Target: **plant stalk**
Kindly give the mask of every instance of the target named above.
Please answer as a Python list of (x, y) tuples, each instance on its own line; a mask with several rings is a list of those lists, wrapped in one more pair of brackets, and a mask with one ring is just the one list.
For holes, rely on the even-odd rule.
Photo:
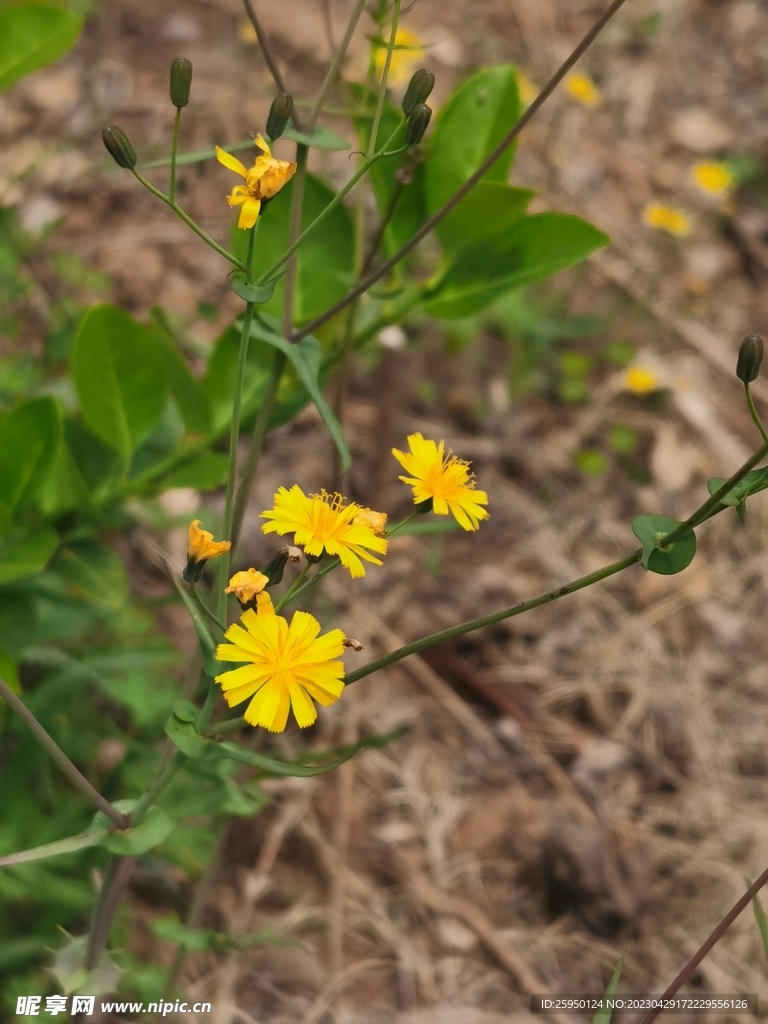
[(744, 382), (745, 393), (746, 399), (751, 416), (761, 435), (764, 442), (768, 443), (768, 434), (765, 430), (756, 409), (750, 387), (748, 382)]
[(125, 857), (113, 855), (109, 863), (97, 901), (89, 933), (83, 965), (85, 970), (92, 971), (97, 965), (105, 947), (116, 910), (126, 891), (137, 859), (131, 856)]
[(181, 112), (182, 108), (178, 107), (176, 111), (172, 141), (171, 162), (170, 167), (169, 200), (171, 204), (175, 204), (176, 180), (177, 158), (177, 151)]

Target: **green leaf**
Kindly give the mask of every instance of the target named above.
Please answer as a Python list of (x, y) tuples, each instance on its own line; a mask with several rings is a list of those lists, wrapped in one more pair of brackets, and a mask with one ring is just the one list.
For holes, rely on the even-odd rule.
[(74, 938), (68, 935), (67, 940), (63, 946), (56, 951), (50, 970), (58, 983), (61, 991), (67, 995), (83, 991), (89, 995), (100, 996), (116, 992), (120, 981), (121, 971), (113, 960), (109, 951), (105, 949), (101, 953), (96, 967), (89, 972), (82, 966), (86, 953), (88, 941), (87, 935)]
[(181, 597), (190, 615), (197, 634), (203, 660), (203, 667), (206, 674), (212, 678), (219, 673), (221, 667), (215, 656), (216, 646), (209, 630), (208, 623), (199, 607), (180, 581), (174, 576), (173, 581), (177, 591)]
[(0, 510), (10, 514), (22, 503), (32, 500), (45, 482), (58, 456), (61, 443), (61, 421), (57, 404), (53, 398), (45, 397), (30, 400), (14, 408), (0, 419)]
[(73, 12), (53, 6), (20, 3), (0, 11), (0, 91), (7, 89), (18, 80), (60, 58), (70, 50), (82, 30), (83, 18)]
[(325, 150), (345, 150), (350, 148), (350, 144), (343, 138), (324, 126), (318, 125), (309, 133), (298, 131), (290, 124), (281, 137), (310, 147)]
[(381, 747), (402, 734), (402, 730), (383, 736), (374, 736), (360, 741), (356, 744), (321, 753), (304, 755), (299, 762), (284, 762), (242, 747), (232, 742), (216, 742), (198, 735), (192, 721), (183, 721), (174, 713), (168, 720), (165, 727), (166, 733), (179, 750), (191, 759), (210, 759), (228, 758), (260, 769), (269, 775), (299, 777), (310, 777), (332, 771), (362, 749), (373, 747)]
[(755, 917), (761, 936), (764, 953), (768, 958), (768, 922), (761, 901), (756, 893), (752, 900), (752, 906)]
[(73, 378), (84, 420), (98, 437), (123, 455), (130, 455), (142, 440), (149, 436), (162, 417), (166, 401), (166, 368), (164, 352), (157, 333), (141, 325), (120, 309), (107, 305), (97, 305), (87, 312), (80, 325), (73, 351)]
[[(127, 856), (138, 856), (159, 845), (167, 839), (174, 830), (175, 822), (160, 807), (151, 807), (138, 826), (117, 830), (112, 825), (99, 843), (112, 853)], [(115, 801), (114, 807), (122, 811), (130, 811), (136, 801), (132, 800)], [(94, 820), (100, 823), (110, 820), (99, 812)]]
[[(501, 65), (478, 72), (453, 93), (440, 112), (430, 141), (428, 158), (425, 167), (425, 187), (428, 212), (433, 214), (468, 180), (519, 119), (521, 108), (517, 84), (517, 71), (513, 65)], [(514, 154), (514, 143), (494, 163), (482, 180), (503, 183), (507, 181)]]
[[(353, 282), (354, 272), (354, 234), (350, 210), (341, 202), (308, 237), (299, 250), (294, 312), (295, 322), (300, 324), (320, 314), (344, 296)], [(258, 277), (280, 258), (287, 248), (292, 190), (295, 186), (294, 178), (269, 204), (261, 216), (254, 263), (254, 274)], [(335, 192), (313, 174), (306, 177), (301, 227), (303, 231), (320, 214), (334, 197)], [(276, 284), (273, 296), (262, 308), (266, 313), (281, 316), (285, 283), (281, 278)], [(242, 261), (246, 258), (248, 233), (235, 227), (233, 231), (233, 251)]]
[(321, 352), (318, 341), (309, 335), (297, 344), (292, 344), (257, 321), (251, 325), (251, 335), (269, 343), (283, 352), (293, 366), (300, 380), (310, 395), (340, 454), (342, 471), (348, 470), (352, 463), (352, 457), (341, 427), (332, 410), (322, 394), (318, 381)]
[(218, 452), (206, 452), (187, 463), (163, 479), (163, 488), (193, 488), (203, 491), (213, 490), (223, 485), (227, 477), (228, 465), (228, 457)]
[[(622, 956), (615, 966), (612, 977), (604, 994), (604, 999), (612, 999), (616, 993), (624, 963), (624, 959)], [(598, 1011), (593, 1017), (592, 1024), (610, 1024), (612, 1013), (611, 1009), (606, 1007)]]
[[(768, 488), (768, 468), (748, 472), (742, 480), (733, 487), (720, 501), (722, 505), (737, 507), (741, 506), (747, 497), (764, 489)], [(726, 478), (715, 477), (709, 480), (707, 486), (711, 497), (726, 484)]]
[[(370, 168), (368, 175), (380, 215), (385, 215), (394, 201), (394, 206), (383, 237), (383, 250), (390, 256), (405, 243), (419, 228), (428, 217), (424, 189), (424, 166), (420, 163), (415, 164), (410, 174), (411, 179), (407, 185), (403, 185), (400, 174), (407, 165), (413, 164), (411, 155), (406, 151), (393, 156), (381, 159)], [(351, 83), (350, 87), (356, 102), (357, 109), (363, 111), (359, 116), (352, 115), (352, 121), (358, 136), (361, 152), (367, 152), (372, 128), (372, 119), (378, 99), (377, 92), (362, 84)], [(384, 104), (377, 140), (377, 148), (383, 146), (403, 120), (402, 112), (387, 100)], [(398, 146), (396, 137), (392, 146)]]
[(277, 279), (273, 280), (268, 285), (259, 286), (248, 283), (243, 277), (233, 276), (231, 280), (231, 285), (234, 292), (246, 302), (257, 304), (265, 304), (271, 299), (275, 290)]
[(73, 594), (94, 604), (113, 609), (122, 607), (128, 595), (128, 582), (125, 567), (116, 552), (110, 547), (94, 539), (75, 540), (61, 548), (52, 562), (51, 567), (65, 582)]
[(670, 575), (683, 571), (692, 561), (696, 552), (696, 536), (694, 531), (690, 529), (686, 530), (677, 541), (665, 548), (659, 548), (659, 542), (682, 524), (675, 519), (663, 516), (644, 515), (634, 518), (631, 529), (642, 544), (642, 564), (645, 569), (659, 574)]
[(150, 309), (150, 314), (156, 326), (156, 334), (164, 357), (168, 388), (176, 402), (187, 430), (192, 433), (207, 434), (211, 428), (211, 414), (207, 396), (203, 383), (194, 376), (177, 345), (169, 322), (164, 311), (159, 307), (155, 306)]
[(444, 253), (451, 257), (472, 246), (507, 233), (513, 224), (524, 215), (528, 204), (535, 194), (531, 190), (513, 187), (504, 183), (482, 180), (468, 194), (437, 226), (436, 233)]
[(30, 576), (43, 570), (57, 549), (59, 542), (58, 534), (51, 527), (42, 527), (34, 531), (19, 535), (16, 531), (5, 533), (0, 541), (0, 584), (8, 583), (14, 580)]
[(427, 290), (424, 308), (432, 315), (448, 319), (464, 318), (478, 312), (507, 291), (534, 280), (540, 279), (583, 259), (593, 251), (609, 243), (609, 237), (590, 224), (572, 215), (551, 212), (522, 217), (514, 222), (504, 235), (462, 251), (437, 282)]

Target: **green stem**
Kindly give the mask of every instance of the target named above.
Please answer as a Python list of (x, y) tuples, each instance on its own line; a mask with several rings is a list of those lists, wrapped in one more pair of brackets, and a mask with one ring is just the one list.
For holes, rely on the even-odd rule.
[(28, 727), (74, 785), (92, 801), (94, 805), (120, 828), (126, 828), (130, 822), (128, 816), (121, 812), (102, 796), (76, 767), (21, 700), (1, 678), (0, 680), (0, 695), (25, 721)]
[(295, 601), (310, 588), (326, 575), (338, 567), (341, 563), (339, 558), (333, 558), (327, 565), (318, 571), (315, 575), (311, 577), (299, 588), (292, 594), (292, 600)]
[(178, 205), (162, 192), (153, 186), (134, 168), (132, 172), (138, 181), (150, 192), (168, 206), (207, 244), (237, 268), (247, 273), (247, 267), (240, 260), (217, 243), (200, 228)]
[(132, 825), (136, 825), (141, 821), (156, 799), (186, 762), (188, 758), (178, 749), (157, 776), (155, 780), (139, 800), (133, 810), (131, 816)]
[(398, 661), (404, 658), (445, 641), (544, 605), (596, 583), (611, 576), (640, 561), (642, 552), (638, 550), (620, 560), (584, 576), (568, 584), (547, 592), (537, 597), (488, 615), (465, 622), (419, 639), (345, 676), (345, 684), (350, 684)]
[(293, 583), (286, 592), (279, 600), (275, 606), (275, 612), (278, 613), (293, 599), (295, 594), (301, 589), (301, 585), (306, 577), (311, 567), (311, 563), (307, 561), (305, 565)]
[(136, 857), (113, 856), (110, 860), (96, 904), (90, 928), (83, 966), (86, 971), (91, 971), (97, 966), (106, 943), (116, 910), (125, 893), (136, 862)]
[(194, 583), (189, 584), (190, 593), (194, 602), (201, 611), (207, 617), (225, 634), (227, 627), (211, 609), (207, 606), (198, 593)]
[[(297, 143), (296, 154), (297, 169), (294, 178), (289, 221), (289, 248), (294, 245), (301, 232), (301, 222), (307, 170), (308, 147)], [(288, 260), (284, 291), (282, 325), (282, 333), (285, 338), (290, 338), (293, 326), (293, 313), (294, 297), (297, 274), (297, 256), (295, 252)]]
[(180, 120), (182, 108), (178, 106), (175, 117), (172, 143), (170, 172), (169, 197), (170, 204), (175, 204), (176, 181), (177, 155), (177, 151)]
[(374, 153), (386, 95), (386, 90), (393, 52), (395, 47), (398, 24), (400, 16), (401, 0), (394, 0), (393, 12), (390, 35), (382, 76), (377, 98), (377, 103), (371, 128), (367, 153), (367, 159), (370, 161)]
[(762, 437), (764, 442), (768, 443), (768, 435), (765, 430), (756, 409), (749, 384), (749, 382), (744, 382), (745, 393), (746, 399), (750, 413)]
[(225, 719), (214, 724), (208, 727), (204, 734), (207, 739), (220, 734), (224, 735), (239, 730), (245, 723), (243, 716), (239, 715), (232, 718)]

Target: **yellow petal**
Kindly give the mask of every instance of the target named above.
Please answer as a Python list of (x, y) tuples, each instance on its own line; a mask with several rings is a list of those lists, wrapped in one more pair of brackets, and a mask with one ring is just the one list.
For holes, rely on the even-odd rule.
[(245, 179), (247, 176), (247, 171), (243, 164), (235, 157), (216, 145), (216, 155), (219, 162), (230, 170), (240, 175)]
[(260, 133), (255, 136), (254, 141), (255, 146), (260, 149), (265, 153), (267, 157), (272, 157), (271, 149), (269, 145)]
[(249, 229), (253, 227), (257, 221), (261, 205), (261, 200), (257, 199), (249, 198), (243, 204), (241, 208), (238, 224), (238, 228), (243, 229)]

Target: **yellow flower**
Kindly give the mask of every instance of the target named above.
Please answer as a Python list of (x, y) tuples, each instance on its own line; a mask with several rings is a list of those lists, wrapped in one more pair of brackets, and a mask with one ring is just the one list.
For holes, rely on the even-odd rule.
[(295, 611), (290, 626), (284, 617), (276, 615), (267, 593), (258, 596), (258, 612), (252, 609), (242, 612), (241, 625), (232, 624), (224, 635), (231, 643), (217, 646), (216, 656), (219, 661), (247, 663), (216, 676), (228, 705), (232, 707), (252, 697), (244, 715), (245, 721), (254, 726), (261, 726), (272, 732), (283, 732), (291, 707), (299, 727), (313, 725), (318, 715), (312, 699), (326, 707), (339, 698), (344, 688), (344, 665), (339, 661), (344, 649), (344, 634), (337, 628), (320, 637), (320, 624), (310, 613)]
[(592, 79), (585, 75), (579, 74), (571, 74), (566, 78), (565, 85), (567, 90), (572, 97), (583, 105), (594, 108), (600, 105), (603, 99), (602, 92)]
[(696, 185), (702, 190), (713, 195), (721, 195), (728, 190), (733, 183), (733, 175), (725, 165), (720, 163), (698, 163), (692, 167), (692, 175)]
[(539, 91), (538, 87), (523, 71), (518, 68), (517, 73), (517, 83), (520, 97), (524, 106), (528, 107), (538, 95)]
[(371, 528), (376, 535), (381, 537), (385, 536), (388, 517), (387, 514), (374, 511), (364, 508), (359, 511), (353, 520), (354, 524), (362, 524)]
[(252, 45), (257, 44), (258, 40), (254, 26), (248, 18), (244, 18), (239, 21), (237, 28), (238, 35), (242, 42), (248, 45)]
[(480, 521), (489, 518), (489, 514), (482, 506), (489, 504), (486, 492), (475, 489), (475, 479), (469, 468), (469, 463), (444, 452), (444, 441), (425, 440), (420, 432), (408, 436), (409, 454), (392, 448), (392, 453), (409, 475), (398, 478), (412, 487), (416, 504), (432, 500), (432, 511), (443, 516), (450, 512), (465, 530), (472, 531), (478, 529)]
[(370, 524), (356, 519), (363, 511), (357, 504), (344, 505), (344, 498), (338, 494), (330, 495), (323, 491), (319, 494), (306, 496), (296, 484), (289, 489), (280, 486), (274, 498), (274, 508), (261, 513), (261, 517), (272, 520), (261, 527), (264, 533), (275, 532), (279, 534), (293, 533), (295, 543), (303, 547), (307, 555), (320, 556), (324, 552), (339, 557), (342, 565), (349, 570), (352, 577), (365, 576), (365, 570), (361, 558), (380, 566), (382, 562), (369, 552), (386, 553), (388, 541), (377, 536)]
[(626, 387), (635, 394), (641, 396), (646, 395), (658, 389), (659, 386), (657, 378), (651, 370), (641, 366), (635, 366), (629, 368), (626, 373)]
[(188, 558), (182, 577), (188, 582), (196, 582), (200, 577), (206, 562), (223, 554), (230, 550), (231, 545), (229, 541), (215, 542), (211, 533), (200, 528), (201, 520), (194, 520), (189, 527)]
[(253, 568), (235, 573), (229, 581), (229, 585), (225, 590), (225, 594), (234, 594), (239, 603), (244, 606), (251, 604), (269, 583), (269, 577)]
[(666, 232), (679, 237), (686, 237), (691, 232), (691, 223), (689, 217), (681, 211), (677, 211), (658, 203), (651, 203), (646, 206), (643, 216), (644, 223), (649, 226)]
[[(404, 83), (409, 79), (414, 65), (421, 60), (425, 51), (420, 39), (406, 29), (398, 28), (395, 37), (395, 46), (392, 53), (388, 78), (389, 82), (396, 85)], [(381, 73), (385, 66), (388, 47), (377, 43), (374, 54), (374, 61), (376, 69)]]
[(255, 145), (264, 152), (255, 159), (253, 167), (249, 170), (236, 158), (216, 145), (216, 154), (219, 162), (245, 179), (246, 184), (235, 186), (227, 199), (230, 206), (241, 206), (238, 227), (242, 229), (252, 228), (256, 222), (263, 201), (273, 198), (293, 176), (297, 168), (296, 164), (272, 158), (271, 149), (260, 133), (255, 137)]

